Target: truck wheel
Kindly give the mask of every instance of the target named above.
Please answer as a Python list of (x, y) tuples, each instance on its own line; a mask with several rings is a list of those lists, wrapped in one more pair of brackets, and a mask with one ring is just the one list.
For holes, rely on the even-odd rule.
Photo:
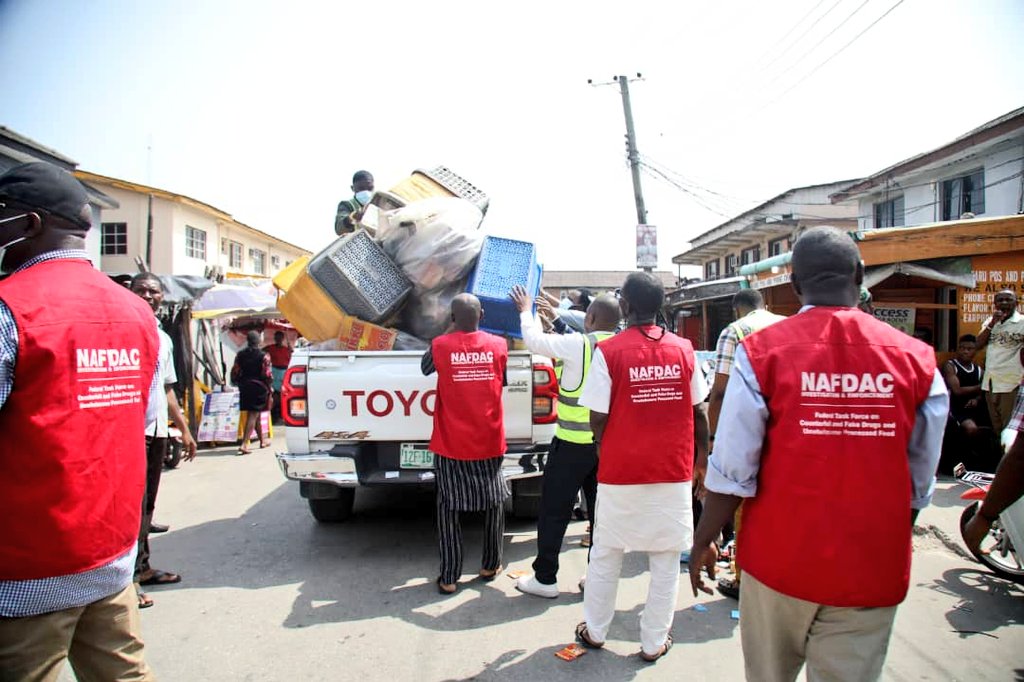
[(512, 481), (512, 515), (517, 518), (534, 519), (540, 515), (542, 477), (536, 476)]
[(317, 521), (323, 523), (336, 523), (346, 521), (352, 515), (355, 489), (340, 489), (340, 497), (331, 499), (308, 499), (310, 512)]

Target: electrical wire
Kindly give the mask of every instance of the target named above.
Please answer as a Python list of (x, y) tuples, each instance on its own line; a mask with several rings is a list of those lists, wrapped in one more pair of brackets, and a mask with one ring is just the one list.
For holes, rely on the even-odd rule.
[[(824, 0), (818, 0), (818, 2), (804, 15), (775, 43), (760, 56), (759, 62), (765, 58), (780, 45), (811, 15), (826, 1)], [(770, 64), (770, 63), (761, 68), (767, 68)]]
[(844, 0), (837, 0), (827, 11), (816, 19), (813, 23), (780, 53), (766, 64), (760, 71), (766, 70), (777, 62), (794, 47), (816, 26), (832, 12)]
[(769, 81), (769, 85), (773, 84), (792, 70), (811, 54), (824, 42), (844, 26), (872, 0), (864, 0), (857, 8), (817, 42), (808, 50), (801, 54), (790, 67), (780, 72), (773, 78)]

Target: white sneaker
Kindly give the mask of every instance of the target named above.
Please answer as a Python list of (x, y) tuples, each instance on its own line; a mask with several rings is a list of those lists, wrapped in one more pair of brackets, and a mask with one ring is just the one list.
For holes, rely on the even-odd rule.
[(520, 591), (527, 594), (550, 599), (559, 597), (559, 591), (556, 584), (548, 585), (538, 582), (534, 575), (530, 575), (519, 578), (516, 584), (516, 588)]

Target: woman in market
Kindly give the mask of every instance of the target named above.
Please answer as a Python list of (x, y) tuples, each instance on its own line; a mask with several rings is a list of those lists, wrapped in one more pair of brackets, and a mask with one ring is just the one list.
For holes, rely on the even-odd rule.
[(261, 417), (261, 413), (269, 409), (271, 398), (272, 375), (270, 358), (261, 348), (261, 333), (254, 330), (247, 333), (247, 346), (237, 354), (231, 373), (232, 382), (240, 389), (240, 409), (243, 415), (243, 436), (238, 455), (250, 455), (249, 443), (254, 430), (258, 436), (260, 448), (266, 448), (269, 444), (264, 437)]

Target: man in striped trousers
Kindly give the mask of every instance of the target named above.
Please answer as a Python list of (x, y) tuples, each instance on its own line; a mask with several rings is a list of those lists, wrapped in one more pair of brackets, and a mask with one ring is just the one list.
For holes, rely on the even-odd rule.
[(506, 447), (503, 422), (503, 390), (508, 353), (505, 339), (478, 330), (482, 313), (479, 299), (468, 293), (457, 296), (451, 304), (452, 324), (447, 333), (433, 340), (431, 348), (424, 353), (421, 368), (425, 375), (438, 373), (436, 401), (430, 449), (435, 455), (439, 541), (441, 563), (437, 586), (442, 595), (455, 593), (462, 568), (462, 540), (460, 511), (485, 511), (484, 550), (480, 577), (490, 581), (501, 571), (502, 545), (504, 526), (503, 501), (509, 495), (500, 471)]

